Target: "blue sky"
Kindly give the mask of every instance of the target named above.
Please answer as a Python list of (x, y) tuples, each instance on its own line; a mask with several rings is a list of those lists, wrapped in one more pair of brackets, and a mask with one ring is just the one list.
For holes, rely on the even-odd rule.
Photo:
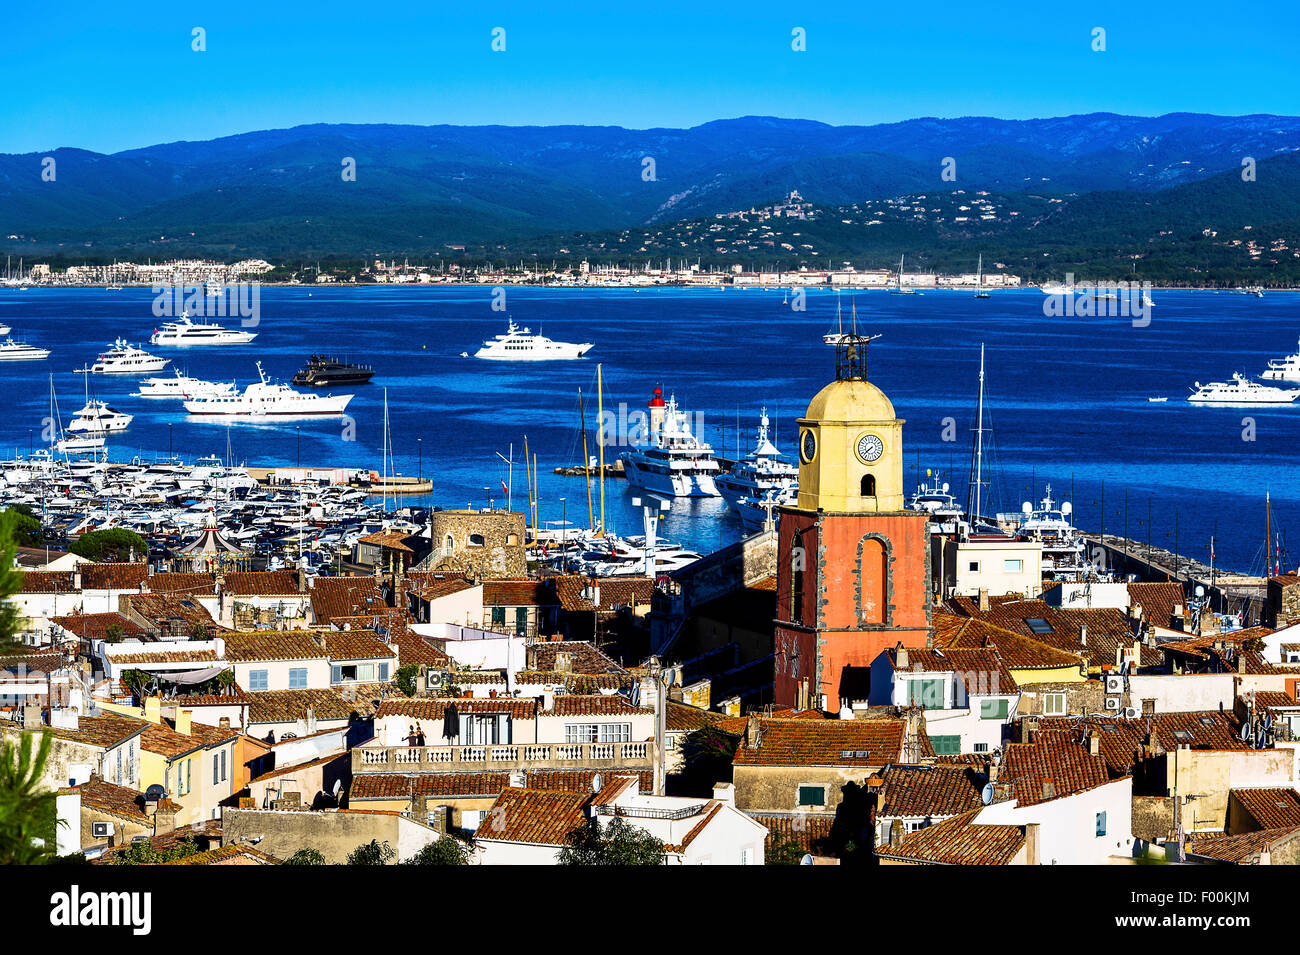
[[(790, 3), (623, 2), (544, 4), (361, 3), (320, 0), (309, 5), (233, 2), (179, 6), (173, 2), (16, 4), (4, 8), (0, 47), (5, 87), (0, 100), (0, 152), (27, 152), (72, 145), (102, 151), (314, 122), (688, 126), (719, 118), (758, 114), (820, 120), (835, 124), (866, 124), (926, 116), (987, 115), (1022, 118), (1104, 110), (1147, 115), (1176, 111), (1296, 114), (1300, 74), (1293, 45), (1300, 36), (1300, 4), (1275, 2), (1234, 5), (1204, 0), (1079, 3)], [(191, 28), (207, 30), (207, 52), (191, 51)], [(1091, 51), (1091, 30), (1106, 28), (1107, 52)], [(491, 52), (491, 30), (506, 29), (506, 52)], [(791, 30), (806, 30), (807, 51), (791, 51)]]

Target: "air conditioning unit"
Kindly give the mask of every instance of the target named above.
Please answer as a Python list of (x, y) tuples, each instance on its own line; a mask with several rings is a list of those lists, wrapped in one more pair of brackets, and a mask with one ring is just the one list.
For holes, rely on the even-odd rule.
[(1118, 697), (1110, 696), (1105, 699), (1105, 708), (1107, 711), (1116, 712), (1120, 710), (1120, 698)]
[(1140, 709), (1136, 707), (1128, 707), (1125, 711), (1125, 717), (1129, 719), (1138, 719), (1141, 715)]
[(91, 831), (92, 837), (99, 838), (107, 838), (113, 836), (115, 831), (114, 823), (105, 821), (91, 823)]
[(1124, 685), (1124, 679), (1122, 675), (1115, 674), (1105, 676), (1105, 693), (1109, 695), (1118, 695), (1123, 693)]

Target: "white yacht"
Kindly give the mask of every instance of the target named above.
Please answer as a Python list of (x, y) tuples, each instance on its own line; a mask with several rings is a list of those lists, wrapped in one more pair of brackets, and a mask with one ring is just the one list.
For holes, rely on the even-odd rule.
[(915, 294), (915, 289), (903, 286), (902, 279), (904, 272), (904, 264), (905, 256), (900, 256), (900, 264), (895, 287), (890, 290), (891, 294)]
[(189, 317), (188, 313), (184, 313), (177, 321), (165, 323), (150, 337), (150, 343), (157, 346), (180, 347), (211, 345), (247, 344), (256, 337), (256, 333), (234, 330), (215, 323), (196, 323)]
[(509, 321), (506, 333), (486, 341), (474, 354), (475, 358), (503, 361), (532, 361), (571, 360), (581, 358), (593, 347), (592, 343), (577, 344), (554, 341), (539, 334), (532, 334), (529, 328), (519, 328), (513, 321)]
[(300, 392), (284, 384), (268, 380), (259, 361), (257, 367), (260, 381), (250, 384), (242, 394), (218, 394), (184, 400), (185, 411), (195, 415), (211, 415), (259, 418), (270, 417), (278, 418), (340, 416), (354, 395), (324, 395)]
[(1300, 351), (1278, 359), (1270, 359), (1264, 372), (1259, 376), (1262, 380), (1277, 381), (1291, 381), (1300, 382)]
[(4, 323), (0, 321), (0, 335), (7, 336), (11, 333), (11, 327)]
[(96, 452), (105, 449), (105, 440), (102, 435), (92, 434), (88, 435), (66, 435), (58, 439), (54, 446), (56, 451), (67, 454)]
[(39, 348), (22, 342), (16, 342), (7, 337), (0, 345), (0, 361), (19, 361), (40, 360), (48, 358), (51, 350)]
[(90, 399), (69, 424), (66, 431), (72, 433), (87, 433), (101, 435), (125, 430), (133, 420), (133, 416), (115, 410), (102, 400)]
[(1193, 393), (1186, 400), (1196, 403), (1238, 405), (1255, 404), (1285, 404), (1295, 402), (1300, 395), (1300, 388), (1283, 388), (1265, 385), (1253, 381), (1238, 373), (1233, 373), (1231, 382), (1194, 383)]
[(1016, 531), (1016, 539), (1042, 542), (1042, 575), (1046, 580), (1078, 581), (1095, 573), (1086, 558), (1086, 543), (1071, 523), (1072, 505), (1068, 501), (1055, 508), (1051, 493), (1051, 485), (1046, 485), (1045, 495), (1037, 509), (1027, 500), (1023, 505), (1024, 518)]
[(797, 502), (798, 490), (797, 481), (787, 486), (773, 489), (758, 496), (740, 498), (733, 505), (742, 525), (746, 530), (755, 531), (762, 529), (770, 517), (774, 525), (778, 519), (777, 509), (786, 506), (794, 507)]
[(626, 479), (629, 485), (668, 497), (716, 497), (719, 493), (714, 481), (721, 470), (712, 447), (692, 434), (687, 415), (678, 408), (674, 396), (664, 403), (661, 389), (656, 388), (650, 403), (650, 434), (647, 442), (622, 453)]
[(169, 363), (170, 359), (155, 356), (118, 338), (108, 350), (100, 355), (90, 370), (97, 374), (138, 374), (162, 370)]
[(157, 399), (183, 399), (208, 397), (236, 394), (236, 388), (234, 382), (212, 382), (182, 375), (176, 368), (174, 376), (149, 377), (141, 380), (139, 392), (133, 393), (133, 397)]
[(931, 532), (939, 534), (951, 534), (969, 530), (970, 526), (965, 517), (964, 510), (950, 491), (950, 485), (946, 482), (942, 482), (927, 469), (926, 480), (922, 481), (906, 505), (907, 509), (926, 512), (930, 516)]
[(728, 473), (719, 474), (714, 482), (719, 493), (729, 505), (735, 507), (742, 498), (762, 500), (769, 491), (778, 491), (797, 483), (798, 467), (792, 463), (780, 460), (781, 454), (769, 437), (769, 419), (763, 407), (754, 449)]

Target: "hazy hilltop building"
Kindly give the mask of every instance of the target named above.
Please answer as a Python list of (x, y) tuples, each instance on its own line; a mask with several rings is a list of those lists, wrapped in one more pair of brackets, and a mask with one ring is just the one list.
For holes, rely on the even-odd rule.
[(814, 397), (799, 425), (799, 491), (796, 506), (781, 509), (777, 566), (778, 579), (775, 636), (775, 701), (778, 706), (818, 707), (837, 712), (841, 705), (841, 680), (847, 667), (867, 668), (887, 646), (925, 647), (930, 633), (928, 515), (904, 508), (902, 425), (886, 395), (866, 378), (866, 339), (852, 337), (836, 347), (836, 378)]
[(431, 553), (416, 566), (417, 570), (459, 574), (477, 579), (523, 578), (527, 576), (527, 563), (524, 545), (525, 535), (525, 516), (519, 512), (489, 509), (479, 510), (467, 509), (436, 511), (430, 515), (430, 533)]

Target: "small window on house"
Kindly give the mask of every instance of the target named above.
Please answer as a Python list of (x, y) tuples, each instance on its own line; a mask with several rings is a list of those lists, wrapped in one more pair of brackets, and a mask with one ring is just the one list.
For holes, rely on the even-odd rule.
[(956, 755), (961, 753), (961, 739), (960, 735), (933, 735), (930, 737), (934, 752), (938, 755)]
[(989, 750), (989, 743), (975, 743), (973, 748), (975, 753), (987, 753)]
[(468, 540), (469, 546), (485, 546), (485, 537), (481, 534), (470, 534)]
[(1096, 812), (1096, 836), (1099, 837), (1105, 836), (1107, 832), (1107, 820), (1105, 811)]
[(377, 665), (378, 675), (377, 679), (381, 682), (387, 682), (389, 678), (389, 664), (386, 662), (382, 662)]
[(1066, 695), (1063, 693), (1048, 693), (1043, 695), (1043, 713), (1047, 716), (1056, 716), (1065, 715), (1066, 709)]
[(1026, 625), (1034, 634), (1049, 634), (1053, 632), (1053, 628), (1047, 620), (1043, 618), (1029, 618), (1024, 621)]
[(289, 672), (289, 689), (307, 689), (307, 668), (291, 668)]
[(826, 801), (826, 790), (824, 786), (818, 785), (799, 785), (797, 798), (799, 806), (824, 806)]
[(874, 475), (867, 474), (862, 476), (860, 487), (862, 497), (876, 497), (876, 480)]
[(980, 570), (980, 561), (970, 561), (968, 564), (968, 571), (971, 573), (978, 573)]
[(506, 534), (506, 547), (512, 547), (519, 543), (519, 534)]
[(495, 626), (504, 626), (506, 617), (506, 608), (501, 606), (491, 608), (491, 623)]
[(253, 691), (264, 691), (268, 689), (268, 671), (264, 669), (260, 670), (251, 670), (249, 674), (249, 689)]
[(1004, 573), (1021, 573), (1023, 569), (1023, 563), (1022, 559), (1004, 559)]
[(444, 555), (453, 553), (454, 547), (454, 540), (452, 534), (447, 534), (444, 539), (443, 546), (443, 551)]

